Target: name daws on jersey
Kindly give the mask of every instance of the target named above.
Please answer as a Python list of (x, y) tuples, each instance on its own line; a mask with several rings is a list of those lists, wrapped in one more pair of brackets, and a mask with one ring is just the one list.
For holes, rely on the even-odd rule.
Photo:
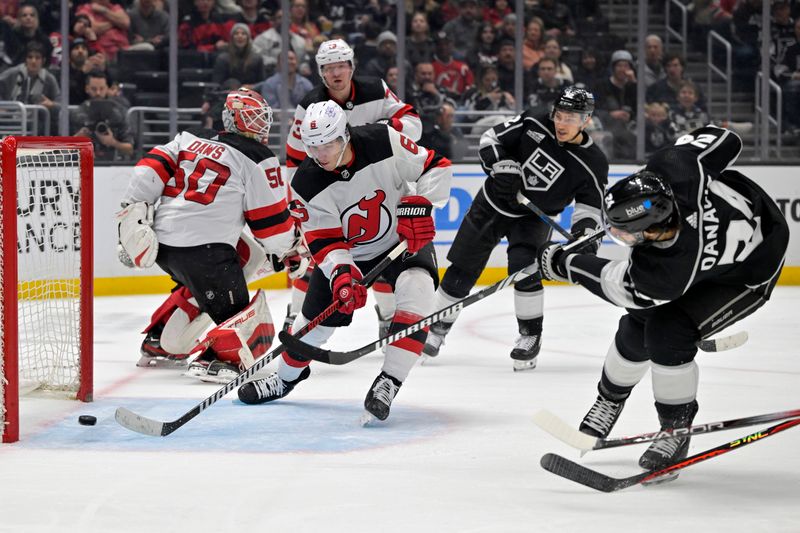
[(525, 174), (524, 185), (525, 189), (530, 190), (547, 191), (565, 170), (563, 166), (551, 156), (541, 148), (537, 148), (526, 161), (523, 167)]

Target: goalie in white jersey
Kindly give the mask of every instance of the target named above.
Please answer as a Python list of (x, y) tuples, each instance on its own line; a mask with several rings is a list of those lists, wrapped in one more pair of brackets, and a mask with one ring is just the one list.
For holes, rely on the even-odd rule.
[[(299, 211), (302, 229), (309, 249), (318, 266), (311, 276), (307, 297), (292, 329), (298, 330), (317, 316), (334, 300), (340, 301), (339, 311), (310, 331), (303, 340), (319, 347), (333, 334), (334, 328), (350, 325), (353, 310), (366, 304), (366, 288), (357, 282), (404, 238), (412, 256), (393, 262), (382, 274), (394, 290), (398, 306), (390, 325), (390, 332), (399, 331), (431, 313), (438, 272), (432, 240), (436, 232), (431, 214), (433, 206), (441, 207), (448, 201), (452, 174), (449, 160), (418, 145), (414, 141), (386, 125), (378, 124), (350, 128), (342, 109), (333, 101), (310, 104), (301, 127), (301, 135), (310, 157), (301, 164), (291, 183), (292, 196), (303, 204)], [(428, 334), (427, 328), (388, 346), (382, 370), (367, 393), (365, 408), (370, 415), (382, 420), (388, 417), (392, 400), (418, 358)], [(283, 353), (278, 371), (267, 378), (246, 383), (239, 390), (239, 399), (248, 404), (263, 403), (282, 398), (310, 374), (309, 361), (299, 353)]]
[[(349, 125), (354, 126), (384, 122), (413, 141), (418, 141), (422, 133), (422, 124), (417, 112), (412, 106), (402, 101), (391, 91), (382, 79), (370, 77), (354, 77), (354, 51), (344, 40), (334, 39), (321, 43), (315, 58), (323, 85), (316, 87), (306, 95), (296, 108), (293, 127), (287, 139), (287, 175), (289, 184), (296, 169), (306, 158), (306, 150), (301, 138), (300, 128), (309, 106), (316, 103), (334, 100), (343, 110)], [(396, 306), (389, 286), (380, 280), (373, 285), (377, 303), (376, 311), (383, 327), (387, 327)], [(292, 302), (287, 317), (287, 325), (291, 324), (294, 317), (299, 311), (307, 288), (311, 269), (307, 275), (294, 281), (293, 286)]]
[[(265, 299), (261, 291), (250, 301), (246, 277), (251, 280), (287, 265), (295, 269), (301, 264), (297, 251), (296, 231), (287, 207), (279, 163), (266, 144), (272, 117), (271, 109), (261, 95), (246, 88), (228, 94), (223, 112), (224, 132), (181, 132), (169, 143), (153, 148), (136, 165), (123, 202), (124, 208), (118, 215), (121, 260), (130, 266), (149, 267), (156, 262), (177, 284), (172, 293), (154, 314), (147, 329), (139, 366), (150, 366), (162, 360), (185, 364), (191, 351), (206, 348), (190, 365), (186, 374), (206, 381), (227, 382), (267, 350), (274, 336), (274, 330)], [(199, 337), (213, 322), (220, 325), (199, 345)], [(241, 232), (246, 223), (255, 238)]]

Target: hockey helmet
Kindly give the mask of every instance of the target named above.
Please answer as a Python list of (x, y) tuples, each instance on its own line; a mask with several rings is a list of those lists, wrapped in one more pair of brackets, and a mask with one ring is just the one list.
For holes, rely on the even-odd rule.
[(574, 113), (578, 113), (582, 115), (591, 116), (595, 107), (595, 101), (592, 92), (574, 85), (564, 88), (554, 103), (552, 114), (557, 110)]
[[(324, 150), (335, 150), (339, 151), (336, 167), (340, 163), (350, 136), (346, 116), (342, 108), (332, 100), (312, 103), (307, 109), (300, 127), (301, 139), (305, 146), (307, 154), (319, 164), (319, 156)], [(337, 144), (341, 142), (341, 147)]]
[(641, 170), (619, 181), (608, 188), (604, 196), (602, 214), (605, 230), (612, 239), (623, 246), (633, 246), (645, 242), (644, 232), (677, 227), (679, 216), (678, 208), (671, 188), (661, 175), (649, 170)]
[(355, 69), (354, 58), (354, 51), (343, 39), (333, 39), (321, 43), (315, 57), (320, 77), (327, 86), (323, 73), (323, 67), (329, 64), (343, 62), (348, 62), (353, 70)]
[(226, 131), (255, 139), (263, 144), (267, 145), (269, 132), (272, 122), (272, 109), (262, 95), (255, 91), (243, 87), (229, 93), (226, 98), (222, 113), (223, 124)]

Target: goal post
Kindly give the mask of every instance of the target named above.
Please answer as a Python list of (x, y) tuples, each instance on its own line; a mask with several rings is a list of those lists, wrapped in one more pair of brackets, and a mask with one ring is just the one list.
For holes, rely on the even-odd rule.
[(0, 223), (0, 319), (0, 431), (3, 443), (19, 440), (19, 395), (27, 391), (39, 389), (65, 392), (82, 401), (92, 401), (93, 388), (93, 148), (90, 140), (76, 137), (8, 137), (0, 140)]

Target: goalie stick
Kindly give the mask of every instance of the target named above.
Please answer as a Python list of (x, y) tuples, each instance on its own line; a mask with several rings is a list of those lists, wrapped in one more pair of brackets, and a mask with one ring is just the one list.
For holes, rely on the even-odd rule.
[(663, 468), (651, 470), (625, 478), (617, 478), (606, 475), (581, 465), (556, 454), (548, 453), (543, 456), (540, 463), (544, 469), (556, 475), (602, 492), (615, 492), (639, 484), (658, 482), (661, 477), (671, 474), (698, 463), (738, 449), (796, 426), (800, 424), (800, 418), (796, 418), (775, 425), (710, 449), (703, 451)]
[(536, 413), (533, 418), (534, 422), (542, 429), (563, 442), (583, 452), (633, 445), (688, 435), (695, 435), (746, 427), (759, 424), (800, 417), (800, 409), (786, 411), (777, 412), (716, 422), (695, 425), (685, 428), (673, 429), (615, 438), (597, 438), (578, 431), (563, 420), (547, 410), (542, 410)]
[[(716, 352), (729, 350), (743, 345), (748, 339), (748, 335), (746, 331), (742, 331), (728, 336), (715, 339), (707, 339), (701, 340), (696, 344), (700, 350), (707, 352)], [(520, 192), (517, 193), (517, 201), (538, 216), (542, 220), (567, 239), (571, 240), (575, 237), (567, 231), (539, 208)]]
[[(203, 411), (215, 403), (235, 388), (241, 385), (267, 364), (285, 351), (286, 346), (279, 344), (276, 348), (256, 361), (253, 365), (221, 388), (178, 418), (172, 421), (162, 422), (143, 416), (123, 407), (116, 408), (115, 418), (118, 423), (129, 430), (151, 436), (167, 436), (187, 423)], [(397, 245), (371, 270), (363, 278), (361, 285), (370, 286), (387, 267), (407, 249), (407, 241), (402, 241)], [(297, 332), (293, 338), (298, 338), (303, 336), (338, 310), (339, 302), (334, 302), (321, 313)]]
[[(488, 287), (474, 293), (446, 307), (399, 331), (351, 351), (334, 351), (310, 345), (283, 332), (278, 332), (279, 339), (288, 349), (300, 353), (305, 357), (321, 362), (334, 365), (342, 365), (369, 354), (410, 335), (461, 310), (514, 283), (535, 274), (538, 270), (538, 261)], [(565, 246), (565, 250), (578, 249), (604, 235), (604, 230), (599, 230), (591, 234), (586, 235)]]

